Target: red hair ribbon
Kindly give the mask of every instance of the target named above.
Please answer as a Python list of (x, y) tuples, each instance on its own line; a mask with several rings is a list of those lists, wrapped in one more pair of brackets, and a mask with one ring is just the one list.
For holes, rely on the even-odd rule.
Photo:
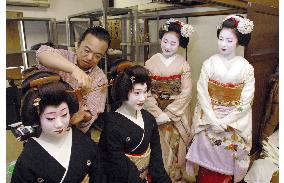
[(233, 21), (234, 21), (234, 24), (236, 28), (238, 25), (238, 21), (233, 17), (229, 18)]
[(182, 27), (182, 25), (180, 21), (176, 20), (176, 22), (180, 27), (181, 29)]

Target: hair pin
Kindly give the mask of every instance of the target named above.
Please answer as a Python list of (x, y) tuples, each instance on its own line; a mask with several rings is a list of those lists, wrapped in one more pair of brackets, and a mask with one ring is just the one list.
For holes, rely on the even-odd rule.
[(132, 83), (132, 85), (135, 81), (135, 76), (131, 76), (130, 79)]

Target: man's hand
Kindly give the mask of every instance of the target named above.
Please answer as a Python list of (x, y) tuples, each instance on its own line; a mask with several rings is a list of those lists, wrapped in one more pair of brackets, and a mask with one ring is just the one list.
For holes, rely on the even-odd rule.
[(74, 66), (71, 73), (72, 77), (74, 77), (78, 82), (81, 87), (82, 85), (82, 88), (91, 88), (91, 81), (92, 81), (90, 77), (82, 70), (78, 67), (74, 65)]
[(75, 125), (79, 124), (81, 122), (87, 122), (91, 120), (92, 118), (92, 116), (90, 112), (86, 111), (78, 111), (77, 113), (73, 114), (73, 115), (70, 120), (70, 124)]

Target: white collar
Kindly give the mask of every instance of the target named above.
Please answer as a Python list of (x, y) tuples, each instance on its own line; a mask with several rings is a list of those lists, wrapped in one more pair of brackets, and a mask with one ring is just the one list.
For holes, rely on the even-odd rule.
[(137, 125), (143, 129), (144, 129), (144, 122), (141, 111), (139, 110), (137, 110), (136, 115), (137, 113), (136, 118), (128, 114), (120, 107), (121, 108), (119, 108), (114, 112), (116, 112), (124, 116)]
[(170, 64), (174, 61), (178, 54), (176, 53), (173, 55), (167, 58), (165, 57), (160, 53), (158, 53), (158, 55), (163, 63), (168, 67), (170, 65), (172, 65)]

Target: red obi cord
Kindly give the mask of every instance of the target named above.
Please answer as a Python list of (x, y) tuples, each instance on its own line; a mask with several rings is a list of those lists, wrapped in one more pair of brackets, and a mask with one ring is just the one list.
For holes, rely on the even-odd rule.
[(199, 171), (198, 176), (197, 183), (231, 183), (232, 179), (232, 176), (228, 175), (221, 174), (207, 169), (203, 167), (199, 166)]
[(164, 76), (166, 77), (160, 76), (151, 76), (150, 78), (154, 80), (170, 80), (177, 79), (181, 78), (181, 74), (176, 74), (178, 75)]

